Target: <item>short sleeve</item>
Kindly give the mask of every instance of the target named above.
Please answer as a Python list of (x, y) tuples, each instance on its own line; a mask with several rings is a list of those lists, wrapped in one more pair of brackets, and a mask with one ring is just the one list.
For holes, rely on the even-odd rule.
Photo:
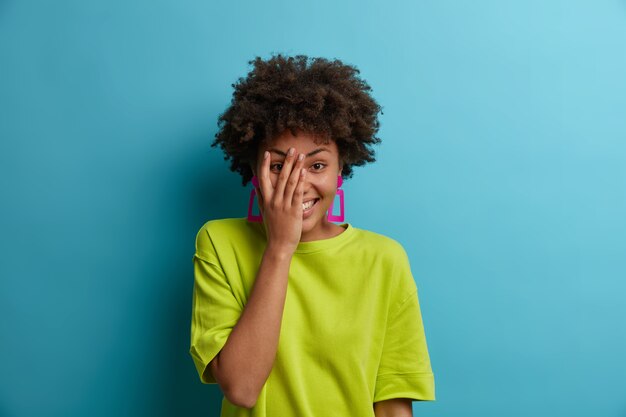
[(190, 353), (202, 382), (208, 384), (217, 383), (212, 374), (205, 371), (209, 363), (219, 352), (225, 344), (231, 332), (241, 315), (242, 309), (234, 295), (216, 254), (207, 231), (203, 227), (198, 234), (196, 241), (196, 252), (193, 257), (194, 273), (194, 280), (191, 327), (191, 340)]
[(405, 288), (408, 292), (398, 293), (403, 295), (399, 296), (390, 307), (382, 353), (377, 376), (374, 397), (374, 402), (395, 398), (409, 398), (415, 400), (435, 400), (434, 377), (431, 366), (418, 297), (418, 293), (405, 252), (399, 263), (401, 280), (398, 284), (400, 288)]

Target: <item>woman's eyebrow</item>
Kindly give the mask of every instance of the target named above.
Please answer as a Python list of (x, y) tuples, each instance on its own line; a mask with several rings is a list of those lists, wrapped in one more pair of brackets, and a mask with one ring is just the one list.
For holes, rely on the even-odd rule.
[[(324, 151), (330, 152), (329, 149), (322, 147), (323, 148), (319, 148), (307, 154), (306, 156), (309, 157), (321, 152)], [(285, 152), (275, 148), (268, 149), (270, 150), (268, 151), (273, 152), (285, 157), (287, 156), (287, 153)]]

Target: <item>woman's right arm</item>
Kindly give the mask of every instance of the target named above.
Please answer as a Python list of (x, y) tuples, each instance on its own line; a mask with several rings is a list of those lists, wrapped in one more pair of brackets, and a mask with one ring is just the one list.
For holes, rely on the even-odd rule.
[(251, 293), (240, 317), (224, 346), (208, 367), (228, 400), (235, 405), (248, 408), (253, 407), (272, 369), (277, 350), (288, 282), (288, 277), (291, 260), (301, 236), (302, 224), (302, 201), (306, 169), (302, 169), (303, 159), (295, 160), (295, 148), (292, 156), (288, 155), (279, 176), (275, 190), (271, 183), (269, 175), (269, 154), (263, 161), (259, 181), (263, 198), (259, 197), (259, 203), (268, 236), (268, 241)]

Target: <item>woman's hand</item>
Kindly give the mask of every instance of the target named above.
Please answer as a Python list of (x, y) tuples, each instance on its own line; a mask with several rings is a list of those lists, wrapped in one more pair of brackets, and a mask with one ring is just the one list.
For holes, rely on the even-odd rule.
[(259, 205), (268, 238), (268, 246), (292, 254), (296, 249), (302, 235), (303, 197), (306, 172), (303, 168), (304, 162), (304, 154), (296, 155), (295, 148), (290, 148), (284, 161), (275, 188), (272, 184), (270, 177), (270, 157), (269, 152), (265, 152), (260, 171), (259, 180), (260, 193), (257, 189)]

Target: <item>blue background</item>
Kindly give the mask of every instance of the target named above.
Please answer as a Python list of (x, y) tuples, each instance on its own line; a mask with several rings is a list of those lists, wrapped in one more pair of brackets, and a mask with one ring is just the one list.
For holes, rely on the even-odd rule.
[(276, 52), (338, 58), (358, 67), (384, 109), (376, 164), (356, 169), (354, 177), (345, 182), (347, 222), (393, 237), (406, 247), (418, 287), (437, 387), (437, 402), (413, 404), (416, 416), (557, 416), (626, 416), (626, 280), (626, 1), (457, 1), (245, 2), (103, 1), (28, 1), (0, 0), (0, 255), (0, 416), (177, 416), (218, 415), (222, 395), (216, 386), (201, 385), (188, 352), (195, 233), (207, 219), (245, 216), (248, 193), (217, 150), (209, 146), (217, 129), (217, 117), (229, 104), (234, 82), (249, 71), (248, 60)]

